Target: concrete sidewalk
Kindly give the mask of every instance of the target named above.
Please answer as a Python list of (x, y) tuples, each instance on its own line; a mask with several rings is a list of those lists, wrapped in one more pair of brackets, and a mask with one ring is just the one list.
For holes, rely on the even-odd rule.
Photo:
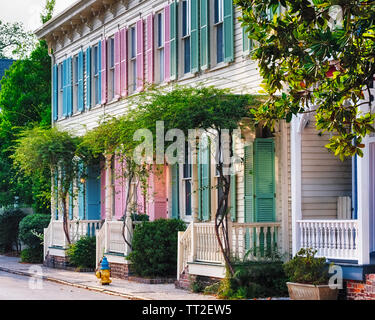
[(108, 286), (102, 286), (99, 282), (94, 273), (75, 272), (44, 267), (42, 264), (28, 264), (20, 263), (20, 258), (10, 257), (0, 255), (0, 270), (6, 272), (27, 276), (32, 276), (41, 275), (43, 280), (55, 282), (72, 286), (115, 295), (122, 296), (129, 299), (140, 300), (217, 300), (214, 296), (193, 293), (183, 290), (175, 288), (174, 284), (146, 284), (130, 281), (120, 279), (112, 278), (112, 283)]

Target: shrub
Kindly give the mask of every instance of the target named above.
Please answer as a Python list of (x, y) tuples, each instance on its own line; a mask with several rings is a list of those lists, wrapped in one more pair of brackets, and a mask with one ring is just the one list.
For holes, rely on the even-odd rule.
[(18, 234), (19, 230), (19, 222), (27, 215), (19, 209), (10, 209), (12, 210), (7, 210), (0, 214), (0, 252), (3, 253), (12, 252), (14, 247), (18, 253), (20, 247)]
[(20, 257), (22, 262), (33, 263), (39, 263), (43, 261), (43, 250), (38, 250), (31, 248), (26, 248), (21, 251)]
[(251, 261), (234, 262), (233, 266), (235, 271), (234, 276), (230, 277), (228, 272), (225, 279), (222, 281), (217, 293), (221, 298), (232, 299), (246, 299), (272, 297), (279, 297), (288, 295), (287, 285), (286, 287), (287, 277), (283, 268), (283, 262), (279, 254), (275, 253), (262, 259)]
[[(25, 262), (36, 263), (43, 261), (43, 247), (42, 242), (39, 236), (37, 235), (44, 232), (44, 228), (48, 227), (51, 217), (50, 215), (40, 214), (33, 214), (29, 215), (22, 219), (19, 225), (19, 237), (22, 242), (28, 247), (26, 251), (21, 255), (21, 261)], [(36, 258), (40, 257), (38, 261)]]
[(318, 285), (323, 284), (327, 284), (329, 279), (328, 270), (326, 262), (326, 258), (317, 258), (315, 257), (317, 250), (310, 249), (306, 249), (302, 248), (293, 259), (284, 264), (284, 269), (289, 279), (289, 281), (293, 282)]
[(143, 222), (135, 228), (132, 243), (133, 250), (127, 258), (133, 263), (133, 267), (136, 274), (143, 277), (164, 276), (176, 275), (177, 259), (177, 237), (178, 231), (184, 231), (186, 228), (185, 224), (182, 220), (174, 219), (159, 219), (152, 222)]
[(67, 249), (67, 254), (69, 258), (70, 263), (75, 266), (81, 268), (90, 268), (94, 269), (96, 262), (96, 237), (94, 236), (90, 237), (88, 236), (83, 237), (75, 243), (70, 245), (68, 251)]
[(146, 214), (132, 214), (131, 217), (132, 221), (149, 221), (149, 216)]

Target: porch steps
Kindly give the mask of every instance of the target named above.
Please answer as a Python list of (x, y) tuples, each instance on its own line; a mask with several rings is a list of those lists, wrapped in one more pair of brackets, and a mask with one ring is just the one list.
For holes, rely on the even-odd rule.
[(203, 262), (199, 261), (196, 261), (192, 262), (187, 262), (189, 269), (189, 274), (192, 275), (206, 276), (208, 277), (221, 278), (221, 279), (225, 278), (226, 271), (225, 266), (224, 264), (218, 263)]

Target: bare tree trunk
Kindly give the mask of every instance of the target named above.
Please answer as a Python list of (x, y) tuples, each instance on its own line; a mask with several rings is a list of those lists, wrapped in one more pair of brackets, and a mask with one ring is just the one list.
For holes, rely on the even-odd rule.
[[(131, 249), (132, 249), (132, 245), (126, 238), (125, 233), (125, 229), (129, 227), (126, 224), (126, 218), (128, 207), (130, 197), (132, 180), (133, 180), (133, 174), (130, 174), (128, 178), (128, 189), (125, 206), (123, 217), (122, 235), (125, 242), (130, 248)], [(129, 229), (128, 230), (129, 232)]]

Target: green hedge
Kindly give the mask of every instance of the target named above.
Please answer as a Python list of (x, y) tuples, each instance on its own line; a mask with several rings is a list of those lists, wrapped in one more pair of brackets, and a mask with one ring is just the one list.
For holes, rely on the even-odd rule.
[[(26, 216), (20, 223), (19, 226), (19, 237), (22, 242), (28, 247), (26, 251), (21, 255), (21, 261), (26, 262), (35, 263), (43, 261), (43, 245), (40, 238), (39, 238), (32, 232), (36, 231), (35, 232), (43, 235), (44, 229), (48, 227), (51, 217), (50, 215), (40, 214), (34, 214)], [(40, 257), (38, 262), (38, 257)]]
[(14, 247), (15, 247), (18, 253), (20, 247), (18, 234), (19, 230), (19, 223), (26, 215), (22, 210), (18, 209), (11, 209), (0, 213), (0, 252), (5, 253), (12, 252)]
[(162, 277), (176, 275), (177, 261), (177, 241), (178, 231), (184, 231), (186, 228), (185, 224), (182, 220), (172, 219), (159, 219), (152, 222), (145, 222), (135, 227), (132, 244), (133, 250), (128, 257), (136, 274), (143, 277), (153, 277), (158, 276)]
[(80, 268), (95, 268), (96, 260), (96, 237), (94, 236), (92, 237), (86, 236), (83, 237), (75, 243), (70, 245), (67, 254), (69, 258), (69, 262), (73, 265)]

